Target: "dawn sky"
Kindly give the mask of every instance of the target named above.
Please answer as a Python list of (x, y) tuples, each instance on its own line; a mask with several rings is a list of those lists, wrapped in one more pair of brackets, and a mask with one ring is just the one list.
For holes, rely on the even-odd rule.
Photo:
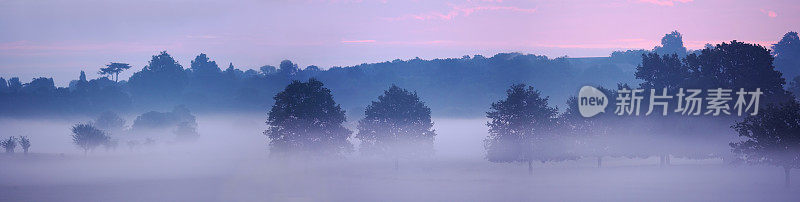
[(90, 78), (97, 78), (96, 70), (110, 62), (128, 62), (135, 67), (119, 76), (126, 79), (133, 71), (139, 71), (154, 54), (166, 49), (186, 68), (197, 53), (206, 53), (224, 69), (230, 61), (239, 68), (247, 69), (267, 65), (276, 65), (283, 59), (290, 59), (302, 66), (317, 65), (323, 68), (419, 57), (425, 59), (481, 54), (489, 57), (499, 52), (522, 52), (554, 57), (567, 55), (571, 57), (606, 56), (614, 50), (649, 49), (658, 44), (661, 37), (672, 30), (680, 31), (689, 50), (700, 48), (706, 43), (737, 40), (768, 45), (777, 41), (786, 32), (800, 30), (800, 3), (795, 1), (665, 0), (609, 0), (585, 1), (563, 0), (462, 0), (440, 1), (405, 0), (365, 0), (243, 1), (234, 3), (223, 1), (118, 1), (84, 0), (64, 1), (42, 0), (0, 0), (0, 77), (19, 76), (25, 83), (38, 76), (53, 77), (60, 86), (77, 77), (79, 70), (86, 70)]

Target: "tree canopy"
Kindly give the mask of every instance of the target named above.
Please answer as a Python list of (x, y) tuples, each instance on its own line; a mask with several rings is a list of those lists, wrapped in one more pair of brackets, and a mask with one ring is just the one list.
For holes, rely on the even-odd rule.
[(271, 155), (296, 154), (302, 154), (320, 156), (337, 156), (352, 150), (353, 145), (347, 140), (352, 132), (342, 125), (346, 121), (345, 112), (334, 100), (330, 90), (324, 87), (322, 82), (312, 78), (306, 82), (294, 81), (274, 97), (275, 102), (268, 114), (268, 129), (263, 133), (269, 138)]
[(370, 105), (366, 107), (364, 118), (358, 122), (358, 132), (355, 137), (361, 140), (360, 149), (362, 154), (369, 155), (385, 155), (397, 158), (399, 156), (408, 156), (413, 157), (423, 155), (431, 155), (433, 152), (433, 141), (436, 134), (432, 129), (433, 123), (431, 119), (431, 109), (426, 106), (420, 99), (417, 93), (392, 85), (384, 94), (379, 96), (377, 101), (373, 101)]

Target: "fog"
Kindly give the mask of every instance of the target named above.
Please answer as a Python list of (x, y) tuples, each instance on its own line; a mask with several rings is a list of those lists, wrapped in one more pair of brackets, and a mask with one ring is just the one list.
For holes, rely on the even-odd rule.
[[(797, 201), (799, 186), (783, 187), (783, 169), (766, 166), (731, 166), (716, 158), (700, 160), (673, 158), (669, 166), (660, 167), (658, 157), (639, 158), (605, 157), (599, 169), (594, 158), (542, 163), (535, 162), (533, 175), (529, 175), (525, 165), (512, 163), (492, 163), (484, 159), (483, 139), (487, 136), (486, 120), (434, 118), (436, 134), (434, 157), (420, 159), (402, 159), (396, 171), (392, 160), (373, 157), (362, 157), (357, 151), (339, 159), (270, 159), (267, 138), (262, 133), (266, 128), (266, 115), (201, 114), (197, 116), (199, 139), (193, 142), (178, 142), (165, 138), (157, 139), (154, 145), (130, 148), (123, 143), (113, 150), (99, 148), (87, 154), (72, 144), (70, 127), (79, 122), (88, 122), (91, 118), (32, 119), (0, 119), (1, 137), (25, 135), (31, 138), (32, 146), (29, 154), (0, 154), (0, 201), (527, 201), (531, 200), (562, 201)], [(137, 139), (136, 134), (111, 134), (114, 139)], [(352, 120), (346, 125), (353, 130), (354, 124)], [(792, 173), (792, 179), (798, 179), (798, 174)], [(358, 142), (351, 138), (357, 150)]]

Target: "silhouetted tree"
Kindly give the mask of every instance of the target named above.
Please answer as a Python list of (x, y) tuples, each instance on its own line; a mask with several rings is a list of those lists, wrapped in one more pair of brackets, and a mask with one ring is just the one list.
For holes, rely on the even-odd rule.
[(760, 45), (740, 42), (734, 40), (729, 43), (718, 44), (714, 48), (704, 49), (700, 55), (692, 54), (686, 57), (686, 64), (692, 73), (691, 73), (688, 86), (707, 89), (712, 88), (718, 88), (735, 89), (744, 88), (748, 90), (753, 90), (759, 87), (764, 93), (761, 100), (761, 104), (774, 103), (779, 103), (787, 101), (790, 97), (783, 88), (785, 81), (780, 72), (776, 71), (773, 65), (773, 58), (769, 50)]
[(800, 168), (800, 104), (794, 101), (777, 105), (769, 105), (758, 114), (753, 116), (749, 116), (731, 127), (737, 131), (739, 136), (744, 138), (744, 141), (734, 143), (730, 143), (734, 153), (739, 155), (740, 159), (751, 164), (768, 164), (778, 166), (783, 168), (785, 173), (785, 185), (788, 187), (790, 183), (790, 170), (793, 168)]
[(202, 53), (201, 54), (197, 56), (194, 60), (191, 61), (191, 69), (190, 67), (191, 72), (198, 75), (209, 76), (215, 76), (222, 72), (221, 71), (215, 61), (211, 61), (210, 58), (208, 58), (206, 54)]
[(22, 84), (19, 79), (18, 77), (13, 77), (9, 79), (8, 82), (9, 91), (12, 92), (17, 92), (21, 90), (22, 88)]
[(0, 141), (0, 147), (1, 145), (4, 149), (6, 153), (14, 153), (14, 151), (17, 145), (17, 141), (15, 137), (12, 136), (2, 141)]
[(88, 90), (89, 84), (88, 79), (87, 81), (85, 73), (84, 71), (80, 71), (80, 74), (78, 80), (74, 80), (69, 83), (70, 92), (71, 91), (84, 91)]
[(797, 32), (792, 31), (785, 34), (778, 43), (772, 45), (772, 53), (775, 58), (775, 65), (776, 69), (780, 71), (784, 74), (784, 78), (791, 79), (800, 76), (800, 39)]
[(398, 166), (398, 160), (401, 156), (414, 157), (424, 155), (431, 155), (433, 152), (433, 142), (436, 134), (432, 129), (433, 123), (431, 120), (431, 110), (421, 101), (416, 92), (413, 93), (393, 85), (378, 97), (378, 101), (374, 101), (365, 109), (365, 117), (358, 122), (358, 133), (355, 137), (361, 140), (360, 149), (362, 154), (371, 155), (384, 155), (394, 159), (396, 170)]
[(157, 55), (153, 56), (151, 62), (139, 72), (134, 73), (130, 78), (128, 84), (135, 99), (148, 104), (170, 104), (170, 101), (176, 101), (182, 93), (187, 83), (187, 75), (182, 66), (164, 51)]
[(0, 93), (6, 93), (10, 92), (10, 89), (9, 89), (7, 81), (2, 77), (0, 77)]
[(270, 65), (266, 65), (259, 68), (260, 74), (264, 75), (264, 76), (272, 74), (276, 72), (278, 72), (277, 71), (276, 67)]
[(292, 63), (290, 60), (282, 60), (279, 66), (278, 72), (287, 75), (293, 75), (300, 71), (297, 64)]
[(52, 78), (40, 77), (39, 78), (35, 78), (29, 83), (24, 84), (22, 88), (22, 91), (28, 93), (33, 93), (43, 95), (47, 95), (53, 92), (56, 88), (54, 82)]
[(537, 160), (546, 161), (541, 154), (536, 153), (538, 147), (546, 146), (540, 143), (549, 136), (555, 121), (558, 109), (548, 106), (548, 97), (541, 97), (540, 92), (531, 87), (521, 84), (511, 85), (507, 92), (506, 98), (492, 104), (487, 116), (490, 120), (487, 124), (489, 127), (489, 136), (484, 141), (484, 147), (487, 153), (486, 158), (491, 162), (527, 162), (529, 173), (533, 172), (532, 161)]
[(19, 143), (23, 150), (24, 154), (27, 154), (31, 146), (30, 139), (26, 136), (19, 136)]
[[(109, 64), (104, 68), (101, 68), (98, 74), (103, 75), (113, 76), (115, 82), (118, 82), (118, 76), (121, 72), (130, 68), (132, 67), (129, 64), (125, 63), (115, 63), (113, 62)], [(85, 74), (84, 76), (84, 81), (85, 79)]]
[(90, 124), (76, 124), (71, 128), (72, 134), (73, 143), (83, 150), (85, 154), (99, 146), (106, 144), (110, 142), (110, 137), (103, 131), (95, 127)]
[(323, 83), (315, 79), (310, 79), (306, 82), (294, 81), (274, 97), (275, 103), (270, 110), (267, 123), (270, 127), (263, 133), (270, 138), (270, 148), (271, 154), (308, 153), (315, 155), (331, 155), (335, 156), (352, 150), (352, 144), (347, 140), (352, 132), (341, 125), (346, 121), (345, 112), (334, 100), (329, 89), (323, 87)]
[(673, 31), (665, 35), (661, 40), (661, 46), (654, 47), (653, 52), (662, 55), (668, 55), (675, 54), (682, 58), (687, 55), (687, 50), (684, 46), (683, 40), (682, 39), (682, 35), (677, 31)]
[(666, 88), (671, 92), (676, 91), (679, 87), (683, 87), (685, 85), (686, 81), (690, 74), (689, 68), (684, 65), (676, 54), (661, 55), (654, 53), (643, 54), (641, 64), (637, 66), (637, 70), (635, 73), (636, 78), (645, 81), (640, 84), (641, 88), (650, 89), (661, 89)]

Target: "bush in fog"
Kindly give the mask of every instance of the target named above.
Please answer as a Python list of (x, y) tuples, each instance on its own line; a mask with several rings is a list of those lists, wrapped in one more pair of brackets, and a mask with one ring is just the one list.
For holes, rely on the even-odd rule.
[(294, 153), (302, 153), (316, 155), (338, 155), (342, 153), (351, 151), (353, 146), (347, 139), (352, 132), (341, 125), (346, 121), (345, 112), (333, 99), (330, 90), (324, 87), (322, 82), (312, 78), (306, 82), (294, 81), (274, 97), (275, 102), (268, 114), (268, 129), (263, 133), (270, 139), (270, 155)]
[(786, 186), (789, 186), (790, 180), (790, 170), (793, 168), (800, 168), (800, 105), (796, 102), (791, 102), (779, 105), (771, 105), (761, 110), (756, 116), (749, 116), (732, 126), (744, 140), (740, 142), (730, 143), (734, 153), (738, 155), (739, 159), (745, 162), (753, 164), (768, 164), (781, 167), (785, 170), (785, 180)]
[(0, 147), (1, 145), (4, 149), (6, 153), (14, 153), (14, 151), (17, 145), (17, 140), (15, 139), (16, 138), (12, 136), (7, 139), (0, 141)]
[(360, 149), (361, 153), (367, 155), (384, 155), (395, 159), (395, 162), (401, 156), (410, 156), (431, 155), (433, 152), (433, 142), (436, 134), (432, 129), (433, 123), (431, 120), (431, 110), (421, 101), (416, 92), (413, 93), (393, 85), (378, 97), (378, 101), (374, 101), (365, 109), (365, 117), (358, 122), (358, 133), (355, 137), (361, 140)]
[(133, 150), (135, 148), (139, 145), (139, 142), (135, 140), (128, 140), (130, 141), (126, 141), (126, 144), (130, 150)]
[(176, 139), (180, 141), (189, 141), (196, 140), (199, 136), (196, 129), (196, 124), (189, 122), (180, 122), (176, 128), (173, 132), (176, 136)]
[(541, 97), (540, 92), (531, 87), (521, 84), (517, 84), (508, 89), (506, 98), (492, 104), (487, 116), (490, 120), (487, 124), (489, 128), (489, 135), (484, 141), (484, 147), (486, 151), (486, 158), (491, 162), (503, 163), (512, 162), (524, 162), (528, 164), (529, 173), (532, 173), (532, 161), (543, 161), (556, 160), (561, 157), (550, 155), (548, 149), (561, 149), (548, 147), (547, 142), (554, 139), (552, 135), (553, 127), (556, 123), (557, 109), (549, 106), (547, 97)]
[(103, 148), (104, 147), (106, 151), (112, 151), (116, 150), (116, 149), (119, 145), (119, 141), (115, 139), (112, 139), (107, 142), (108, 143), (103, 144)]
[(19, 136), (19, 143), (23, 150), (24, 154), (27, 154), (31, 145), (30, 140), (27, 136)]
[(110, 137), (103, 131), (97, 128), (90, 124), (76, 124), (71, 128), (72, 134), (73, 143), (83, 150), (85, 154), (95, 149), (96, 147), (110, 143)]
[(96, 119), (94, 123), (95, 126), (100, 129), (110, 131), (118, 131), (123, 129), (125, 125), (126, 121), (115, 113), (110, 111), (106, 111), (106, 112), (101, 113)]
[(163, 112), (151, 111), (143, 114), (137, 117), (134, 121), (132, 128), (133, 130), (152, 129), (161, 129), (177, 127), (181, 123), (186, 122), (190, 124), (196, 125), (196, 118), (184, 105), (180, 105), (173, 108), (172, 112)]

